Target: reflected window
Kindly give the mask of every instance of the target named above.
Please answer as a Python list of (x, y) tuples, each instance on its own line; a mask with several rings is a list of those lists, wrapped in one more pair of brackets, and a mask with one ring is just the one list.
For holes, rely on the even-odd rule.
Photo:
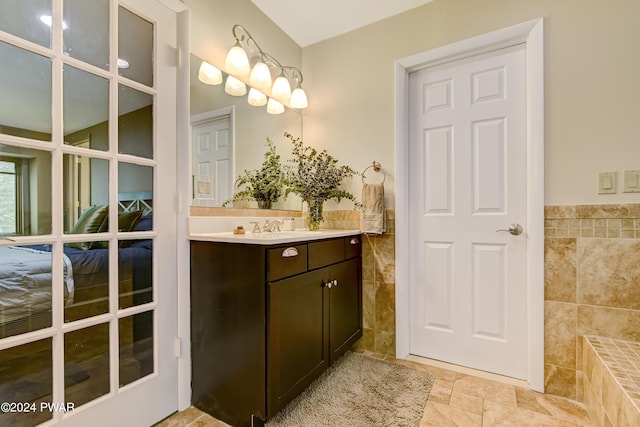
[[(119, 16), (118, 55), (120, 64), (118, 70), (120, 75), (153, 88), (153, 24), (122, 7), (119, 7)], [(131, 42), (135, 39), (135, 43)]]
[(118, 192), (120, 199), (120, 204), (121, 208), (127, 211), (134, 210), (142, 210), (146, 207), (140, 203), (137, 208), (130, 203), (139, 203), (138, 200), (144, 200), (148, 206), (152, 206), (153, 194), (153, 167), (133, 164), (124, 162), (118, 162)]
[[(0, 157), (0, 235), (18, 235), (20, 204), (18, 192), (20, 187), (20, 175), (19, 171), (22, 161), (18, 159), (6, 158)], [(22, 208), (28, 210), (28, 205)]]
[(64, 53), (67, 55), (103, 69), (109, 69), (109, 0), (65, 0), (64, 5), (64, 24), (66, 28), (63, 33)]
[(153, 96), (120, 84), (119, 88), (118, 107), (118, 152), (122, 154), (128, 154), (146, 158), (153, 158)]
[(0, 41), (0, 93), (3, 99), (10, 99), (11, 102), (0, 102), (0, 133), (45, 141), (51, 141), (52, 124), (52, 96), (51, 92), (52, 82), (51, 60), (47, 58)]
[[(71, 154), (65, 154), (63, 161), (63, 180), (64, 188), (63, 197), (64, 205), (65, 233), (72, 234), (82, 234), (104, 232), (108, 231), (108, 219), (109, 181), (109, 160)], [(89, 243), (78, 244), (79, 248), (89, 249)]]
[(22, 236), (51, 234), (51, 223), (52, 202), (51, 187), (51, 152), (26, 148), (4, 144), (0, 144), (0, 235), (15, 235)]
[(149, 311), (119, 319), (119, 385), (123, 386), (152, 373), (154, 369), (153, 350), (153, 311)]
[(51, 29), (52, 23), (51, 19), (52, 15), (51, 0), (31, 0), (27, 1), (21, 0), (0, 0), (0, 30), (12, 34), (40, 45), (49, 48), (51, 47)]
[(64, 94), (63, 98), (64, 112), (64, 136), (65, 144), (84, 147), (103, 151), (107, 151), (109, 147), (108, 121), (109, 107), (109, 83), (106, 79), (70, 66), (64, 65)]

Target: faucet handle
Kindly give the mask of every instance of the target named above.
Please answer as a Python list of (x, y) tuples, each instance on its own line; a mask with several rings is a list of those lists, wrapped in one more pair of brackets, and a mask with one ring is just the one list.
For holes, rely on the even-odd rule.
[(254, 225), (252, 232), (253, 233), (261, 233), (261, 228), (260, 230), (259, 222), (257, 221), (253, 221), (249, 223)]

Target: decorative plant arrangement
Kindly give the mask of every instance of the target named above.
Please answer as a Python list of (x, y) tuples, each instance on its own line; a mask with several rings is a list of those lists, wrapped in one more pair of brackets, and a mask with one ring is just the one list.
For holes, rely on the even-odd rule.
[(279, 200), (283, 192), (285, 174), (274, 144), (268, 137), (267, 139), (267, 150), (264, 156), (264, 161), (261, 168), (256, 170), (245, 170), (244, 173), (237, 178), (234, 187), (246, 186), (245, 188), (235, 193), (232, 198), (224, 202), (222, 206), (227, 206), (229, 203), (244, 199), (257, 201), (259, 209), (270, 209), (273, 203)]
[(351, 193), (339, 188), (343, 179), (360, 174), (347, 165), (337, 166), (338, 161), (325, 150), (320, 151), (305, 145), (300, 138), (294, 138), (290, 133), (285, 132), (284, 136), (292, 142), (293, 159), (287, 160), (293, 164), (285, 169), (285, 198), (290, 192), (299, 195), (303, 201), (307, 203), (308, 207), (307, 227), (311, 230), (318, 230), (323, 219), (323, 204), (326, 200), (335, 199), (339, 201), (343, 198), (353, 201), (356, 209), (362, 206)]

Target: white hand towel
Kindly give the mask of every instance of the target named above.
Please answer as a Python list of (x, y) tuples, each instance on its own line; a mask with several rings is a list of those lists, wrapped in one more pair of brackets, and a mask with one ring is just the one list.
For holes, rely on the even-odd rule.
[(384, 187), (382, 183), (372, 184), (363, 183), (362, 194), (361, 200), (364, 207), (361, 216), (361, 231), (364, 233), (379, 235), (386, 231), (385, 215), (384, 208)]

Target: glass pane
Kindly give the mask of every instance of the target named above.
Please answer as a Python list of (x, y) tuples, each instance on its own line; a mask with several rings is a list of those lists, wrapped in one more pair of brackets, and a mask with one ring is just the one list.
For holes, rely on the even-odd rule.
[(133, 306), (148, 303), (153, 301), (153, 239), (144, 239), (142, 240), (120, 240), (118, 252), (119, 272), (119, 307), (121, 309)]
[(4, 410), (0, 411), (0, 426), (34, 426), (52, 418), (52, 412), (41, 408), (41, 403), (46, 409), (46, 403), (52, 403), (52, 339), (48, 338), (0, 351), (0, 402), (8, 402), (16, 405), (15, 409), (23, 410), (14, 412)]
[(66, 144), (107, 151), (109, 147), (108, 134), (109, 90), (109, 84), (108, 80), (72, 67), (64, 65), (64, 95), (63, 99), (64, 111), (64, 139)]
[(104, 69), (109, 69), (109, 0), (65, 0), (64, 5), (64, 22), (66, 26), (64, 33), (64, 54)]
[[(4, 166), (3, 172), (0, 172), (0, 234), (24, 236), (31, 235), (43, 235), (51, 233), (52, 194), (51, 171), (52, 164), (51, 153), (47, 151), (24, 148), (0, 143), (0, 161)], [(11, 172), (6, 168), (11, 168)]]
[(0, 235), (17, 235), (17, 230), (18, 201), (17, 190), (17, 162), (9, 160), (4, 162), (0, 157), (0, 195), (1, 199), (0, 210)]
[(0, 133), (45, 141), (51, 141), (52, 124), (51, 99), (52, 81), (51, 60), (41, 56), (0, 41)]
[(119, 385), (123, 386), (152, 373), (154, 368), (153, 341), (153, 312), (150, 311), (119, 319), (119, 350), (120, 354), (119, 363)]
[(27, 1), (9, 0), (0, 0), (0, 30), (13, 34), (17, 36), (48, 48), (51, 47), (51, 0), (31, 0)]
[(77, 407), (109, 392), (110, 388), (109, 337), (109, 325), (106, 323), (64, 334), (65, 397), (64, 401), (72, 403)]
[(118, 27), (119, 31), (118, 54), (119, 61), (118, 72), (122, 76), (151, 87), (153, 86), (153, 24), (122, 7), (119, 7), (119, 18)]
[(121, 204), (123, 205), (127, 203), (131, 206), (131, 201), (142, 200), (147, 200), (151, 201), (153, 198), (153, 167), (132, 164), (123, 162), (118, 162), (118, 192), (120, 200), (124, 200)]
[(109, 312), (109, 241), (93, 241), (91, 242), (77, 242), (64, 244), (65, 266), (72, 267), (68, 270), (72, 272), (72, 281), (67, 286), (72, 297), (65, 302), (64, 315), (65, 323)]
[[(63, 160), (63, 177), (64, 229), (67, 234), (79, 234), (103, 232), (108, 232), (109, 164), (108, 160), (70, 154), (65, 154)], [(90, 249), (89, 243), (79, 245), (79, 249)]]
[[(33, 245), (31, 246), (0, 246), (0, 338), (46, 328), (52, 326), (52, 262), (51, 245)], [(65, 291), (65, 299), (70, 295)]]
[(153, 158), (153, 96), (122, 85), (119, 86), (118, 115), (118, 152), (124, 154), (129, 154), (146, 158)]

